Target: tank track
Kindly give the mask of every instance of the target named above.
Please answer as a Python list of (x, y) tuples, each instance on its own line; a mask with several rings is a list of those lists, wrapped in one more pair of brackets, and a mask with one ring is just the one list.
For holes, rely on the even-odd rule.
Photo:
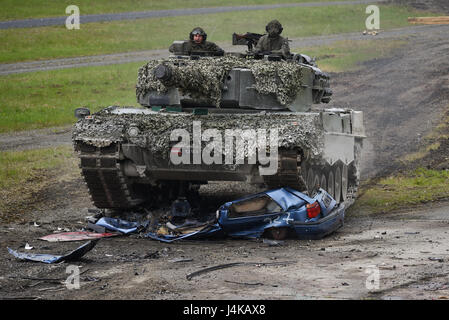
[(302, 191), (307, 190), (306, 182), (303, 178), (300, 165), (301, 161), (301, 156), (297, 150), (284, 150), (280, 149), (279, 152), (278, 169), (276, 175), (267, 175), (263, 176), (264, 182), (269, 188), (290, 187), (296, 190)]
[(80, 142), (75, 142), (75, 148), (78, 152), (82, 174), (86, 183), (93, 202), (97, 208), (108, 208), (115, 209), (130, 208), (135, 206), (142, 202), (142, 199), (134, 199), (132, 195), (132, 187), (127, 178), (123, 175), (120, 163), (119, 148), (117, 144), (112, 144), (106, 147), (97, 147)]
[[(264, 182), (270, 188), (275, 188), (287, 186), (302, 192), (306, 192), (312, 196), (319, 187), (323, 188), (339, 203), (343, 201), (348, 208), (354, 202), (359, 183), (357, 168), (358, 168), (359, 154), (361, 149), (356, 145), (356, 161), (348, 166), (340, 162), (335, 163), (334, 165), (327, 164), (315, 164), (303, 158), (301, 154), (298, 150), (279, 150), (279, 157), (277, 174), (268, 176), (264, 176)], [(336, 183), (337, 179), (341, 183)]]

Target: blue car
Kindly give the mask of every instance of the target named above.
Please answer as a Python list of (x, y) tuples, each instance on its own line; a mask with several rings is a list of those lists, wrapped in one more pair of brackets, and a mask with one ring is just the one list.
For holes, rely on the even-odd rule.
[(229, 202), (221, 206), (217, 212), (218, 224), (226, 234), (233, 237), (256, 238), (268, 236), (278, 240), (291, 236), (295, 236), (301, 239), (319, 239), (335, 231), (343, 225), (345, 212), (343, 203), (339, 205), (325, 190), (321, 189), (312, 198), (291, 188), (286, 187), (267, 191)]

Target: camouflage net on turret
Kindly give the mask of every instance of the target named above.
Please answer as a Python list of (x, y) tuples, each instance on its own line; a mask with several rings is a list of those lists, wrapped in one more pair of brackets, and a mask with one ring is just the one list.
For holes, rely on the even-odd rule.
[[(166, 93), (170, 87), (178, 87), (183, 95), (187, 94), (196, 99), (209, 99), (213, 101), (218, 108), (220, 104), (224, 80), (231, 68), (243, 68), (250, 69), (255, 78), (255, 90), (262, 94), (274, 94), (281, 105), (288, 105), (295, 99), (301, 87), (301, 66), (294, 62), (280, 61), (275, 61), (251, 60), (239, 58), (232, 56), (225, 56), (218, 58), (202, 58), (198, 60), (181, 59), (173, 58), (157, 60), (152, 60), (140, 68), (138, 74), (138, 81), (136, 87), (136, 96), (139, 97), (150, 91), (156, 91), (159, 93)], [(154, 76), (153, 71), (159, 64), (164, 64), (170, 66), (173, 72), (172, 78), (165, 85)]]

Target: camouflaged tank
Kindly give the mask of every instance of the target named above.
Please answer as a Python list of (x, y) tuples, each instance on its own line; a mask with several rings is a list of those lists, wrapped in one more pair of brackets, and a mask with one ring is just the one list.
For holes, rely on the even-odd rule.
[(95, 205), (100, 208), (129, 208), (148, 201), (156, 202), (193, 194), (200, 185), (212, 181), (244, 181), (255, 184), (263, 184), (268, 188), (287, 186), (311, 194), (320, 186), (338, 201), (352, 202), (359, 183), (360, 156), (364, 131), (362, 112), (342, 109), (312, 109), (312, 105), (329, 102), (332, 94), (328, 75), (320, 70), (309, 57), (298, 53), (286, 61), (275, 55), (256, 55), (249, 53), (228, 53), (220, 57), (197, 54), (188, 56), (183, 50), (183, 42), (174, 42), (179, 50), (169, 58), (150, 61), (139, 69), (136, 96), (141, 107), (109, 107), (92, 115), (83, 113), (73, 129), (73, 140), (81, 161), (81, 170)]

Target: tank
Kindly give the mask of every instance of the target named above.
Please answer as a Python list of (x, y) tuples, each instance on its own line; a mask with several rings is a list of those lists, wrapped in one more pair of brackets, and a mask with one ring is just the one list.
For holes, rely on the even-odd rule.
[(364, 136), (363, 113), (359, 111), (322, 107), (331, 100), (330, 77), (320, 70), (312, 59), (303, 54), (293, 54), (287, 60), (275, 55), (257, 55), (249, 51), (245, 53), (227, 53), (223, 56), (189, 55), (183, 51), (184, 42), (175, 42), (175, 54), (163, 59), (149, 61), (139, 69), (136, 89), (137, 107), (110, 106), (94, 114), (85, 109), (77, 109), (78, 120), (73, 129), (73, 142), (80, 159), (80, 167), (94, 204), (99, 208), (127, 209), (147, 203), (158, 203), (195, 197), (201, 185), (213, 181), (241, 181), (270, 188), (287, 186), (310, 195), (322, 187), (338, 202), (352, 203), (359, 185), (361, 148)]

